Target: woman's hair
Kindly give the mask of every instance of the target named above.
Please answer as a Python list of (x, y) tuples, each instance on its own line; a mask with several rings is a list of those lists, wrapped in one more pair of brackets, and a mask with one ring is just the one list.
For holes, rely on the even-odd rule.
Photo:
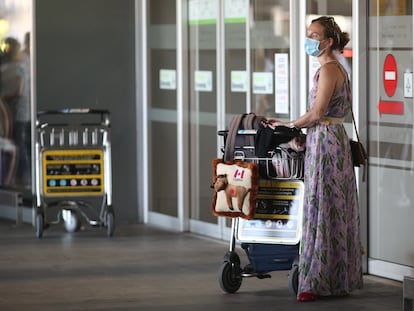
[(324, 34), (326, 38), (332, 38), (333, 40), (332, 50), (339, 50), (341, 53), (346, 45), (350, 40), (350, 36), (347, 32), (343, 32), (335, 21), (333, 17), (326, 16), (322, 16), (313, 20), (312, 19), (312, 23), (316, 22), (320, 24), (324, 27)]

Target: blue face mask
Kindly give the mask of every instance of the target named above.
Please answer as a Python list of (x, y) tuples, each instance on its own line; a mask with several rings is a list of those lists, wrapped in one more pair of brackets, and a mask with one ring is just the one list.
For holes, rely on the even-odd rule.
[(319, 48), (319, 44), (325, 40), (321, 41), (320, 41), (306, 37), (304, 47), (305, 51), (308, 55), (316, 57), (322, 54), (324, 50), (320, 50)]

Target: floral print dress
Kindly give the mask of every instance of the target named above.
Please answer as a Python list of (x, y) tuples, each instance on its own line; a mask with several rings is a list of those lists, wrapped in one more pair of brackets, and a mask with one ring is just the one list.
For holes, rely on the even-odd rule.
[[(343, 124), (328, 124), (318, 123), (307, 130), (304, 180), (305, 186), (304, 211), (304, 221), (301, 245), (301, 253), (299, 263), (299, 284), (298, 293), (305, 292), (311, 293), (321, 296), (340, 296), (349, 294), (353, 290), (362, 287), (362, 261), (359, 225), (359, 210), (354, 169), (351, 159), (349, 140)], [(325, 117), (343, 118), (351, 110), (351, 91), (347, 80), (342, 87), (332, 96)], [(318, 84), (320, 68), (316, 73), (314, 79), (314, 86), (310, 93), (309, 99), (310, 107), (314, 105)], [(341, 70), (346, 74), (341, 65), (337, 63)]]

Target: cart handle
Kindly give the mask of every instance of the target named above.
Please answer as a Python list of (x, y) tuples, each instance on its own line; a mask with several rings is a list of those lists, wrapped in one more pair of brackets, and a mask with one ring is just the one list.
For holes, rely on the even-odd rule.
[[(289, 134), (293, 136), (293, 137), (297, 136), (301, 134), (301, 130), (296, 128), (290, 128), (283, 126), (277, 126), (273, 131), (274, 136), (275, 135), (284, 135)], [(246, 129), (248, 130), (243, 129), (239, 129), (237, 132), (238, 135), (255, 135), (258, 131), (254, 129)], [(229, 130), (220, 130), (217, 132), (218, 136), (225, 136), (228, 134)]]
[(109, 110), (92, 109), (88, 108), (63, 108), (65, 109), (56, 110), (52, 110), (40, 111), (37, 113), (38, 117), (42, 116), (43, 115), (55, 115), (72, 114), (72, 115), (79, 114), (77, 115), (84, 114), (100, 114), (101, 116), (101, 124), (107, 126), (111, 125), (110, 124), (109, 116), (110, 114)]

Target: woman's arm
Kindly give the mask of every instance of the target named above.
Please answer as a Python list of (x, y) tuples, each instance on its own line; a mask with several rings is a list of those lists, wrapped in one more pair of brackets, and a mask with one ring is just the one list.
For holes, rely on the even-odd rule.
[(338, 86), (338, 78), (339, 74), (337, 65), (334, 63), (330, 64), (326, 64), (322, 66), (319, 75), (316, 97), (314, 106), (308, 111), (296, 120), (292, 122), (283, 122), (280, 124), (288, 127), (305, 128), (311, 127), (319, 121), (325, 114), (332, 96), (336, 90)]

